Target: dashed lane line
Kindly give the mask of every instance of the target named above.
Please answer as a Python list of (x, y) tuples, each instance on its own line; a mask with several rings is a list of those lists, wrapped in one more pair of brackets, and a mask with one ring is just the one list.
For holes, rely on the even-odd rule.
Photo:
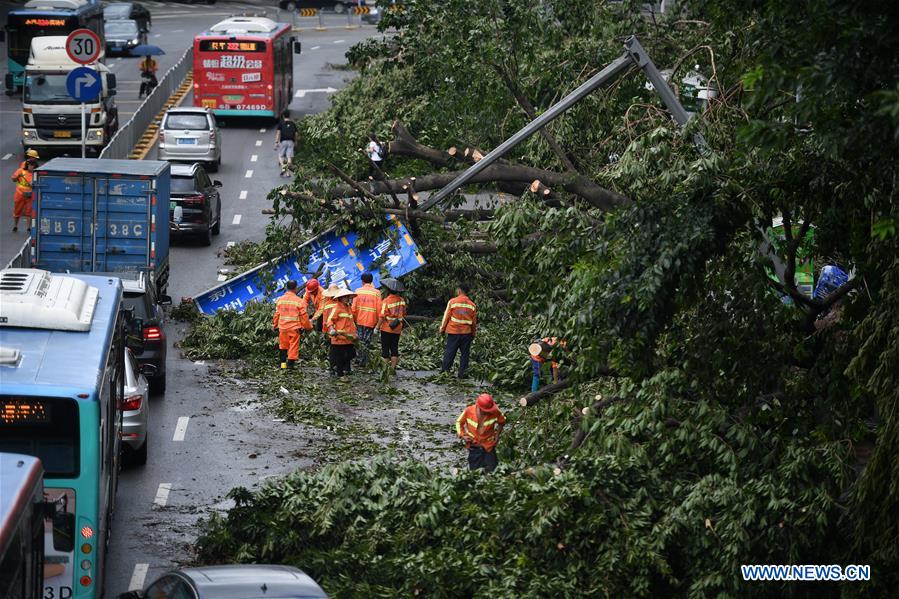
[(334, 44), (338, 44), (343, 43), (346, 41), (343, 39), (339, 39), (341, 40), (334, 40), (332, 43)]
[(137, 591), (142, 590), (145, 581), (149, 566), (149, 563), (137, 563), (134, 568), (132, 576), (128, 587), (128, 591)]
[(184, 441), (185, 436), (187, 428), (189, 423), (190, 417), (179, 417), (176, 425), (173, 437), (173, 441), (178, 442)]
[(227, 276), (223, 274), (219, 274), (217, 277), (217, 281), (219, 282), (223, 282), (227, 280)]
[(246, 190), (242, 190), (241, 192), (240, 190), (239, 198), (240, 200), (244, 200), (247, 199), (248, 193), (248, 191)]
[(239, 214), (235, 214), (233, 218), (232, 225), (237, 226), (240, 224), (242, 216)]
[(236, 244), (236, 242), (234, 241), (228, 241), (226, 245), (226, 246), (230, 248), (230, 247), (234, 247)]
[(252, 178), (254, 171), (252, 170), (247, 170), (245, 176), (245, 178)]
[(161, 507), (165, 507), (167, 503), (172, 486), (172, 483), (160, 483), (155, 497), (153, 502), (155, 506)]
[(255, 142), (255, 146), (257, 147), (261, 147), (263, 142), (261, 141), (263, 140), (256, 140)]
[(13, 154), (11, 153), (6, 153), (2, 158), (2, 160), (7, 160), (11, 158)]
[(265, 128), (260, 128), (259, 131), (261, 133), (266, 133), (267, 131), (267, 129)]
[(317, 50), (321, 48), (321, 46), (315, 46), (311, 48), (309, 49), (311, 50)]
[(258, 160), (258, 155), (254, 155), (256, 154), (252, 155), (251, 154), (250, 162), (257, 162)]

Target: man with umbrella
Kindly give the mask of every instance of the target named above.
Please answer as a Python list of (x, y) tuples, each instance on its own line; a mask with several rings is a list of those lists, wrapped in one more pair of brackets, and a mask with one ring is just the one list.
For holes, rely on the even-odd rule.
[(405, 300), (398, 294), (405, 290), (403, 284), (395, 278), (386, 278), (381, 280), (381, 285), (385, 290), (386, 296), (381, 301), (379, 319), (376, 326), (380, 331), (380, 336), (382, 352), (382, 356), (385, 360), (389, 359), (392, 371), (395, 372), (398, 364), (399, 352), (399, 341), (407, 311)]
[(153, 45), (143, 44), (136, 47), (131, 51), (132, 55), (141, 56), (145, 58), (139, 62), (140, 75), (142, 80), (139, 92), (139, 98), (149, 94), (155, 88), (158, 82), (156, 75), (158, 68), (157, 62), (151, 56), (164, 54), (163, 50), (157, 46)]

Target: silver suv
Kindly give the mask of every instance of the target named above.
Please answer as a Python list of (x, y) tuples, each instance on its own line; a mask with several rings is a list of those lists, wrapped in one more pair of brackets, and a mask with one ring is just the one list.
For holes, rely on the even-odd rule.
[(213, 113), (210, 109), (197, 107), (180, 107), (169, 109), (164, 116), (159, 134), (158, 159), (170, 161), (201, 162), (206, 163), (208, 171), (215, 172), (221, 163), (221, 154), (222, 140), (220, 131)]

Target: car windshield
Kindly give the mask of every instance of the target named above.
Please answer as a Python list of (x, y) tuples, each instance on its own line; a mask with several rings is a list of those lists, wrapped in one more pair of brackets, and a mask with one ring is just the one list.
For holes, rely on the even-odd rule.
[(107, 37), (114, 37), (118, 38), (125, 37), (137, 37), (138, 33), (138, 28), (136, 23), (132, 21), (112, 21), (106, 23), (104, 30)]
[(67, 73), (42, 73), (26, 76), (23, 99), (25, 103), (48, 104), (73, 104), (77, 102), (68, 94), (66, 84)]
[(130, 16), (131, 6), (127, 4), (112, 4), (114, 5), (109, 5), (104, 8), (104, 18), (107, 20), (126, 19)]
[(165, 129), (196, 130), (206, 130), (209, 128), (206, 116), (202, 114), (169, 114), (166, 120)]
[(147, 308), (147, 303), (144, 294), (125, 294), (123, 301), (124, 306), (126, 310), (134, 309), (134, 317), (146, 320), (150, 317)]
[(192, 193), (196, 191), (193, 176), (173, 176), (171, 179), (171, 193)]

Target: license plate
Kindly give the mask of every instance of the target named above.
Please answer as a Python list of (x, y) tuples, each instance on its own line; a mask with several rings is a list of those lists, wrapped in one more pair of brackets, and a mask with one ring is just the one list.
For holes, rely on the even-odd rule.
[(56, 138), (70, 138), (72, 137), (72, 133), (71, 131), (63, 130), (57, 130), (52, 134)]
[(178, 138), (177, 140), (177, 144), (180, 145), (195, 145), (197, 144), (197, 140), (193, 138)]

